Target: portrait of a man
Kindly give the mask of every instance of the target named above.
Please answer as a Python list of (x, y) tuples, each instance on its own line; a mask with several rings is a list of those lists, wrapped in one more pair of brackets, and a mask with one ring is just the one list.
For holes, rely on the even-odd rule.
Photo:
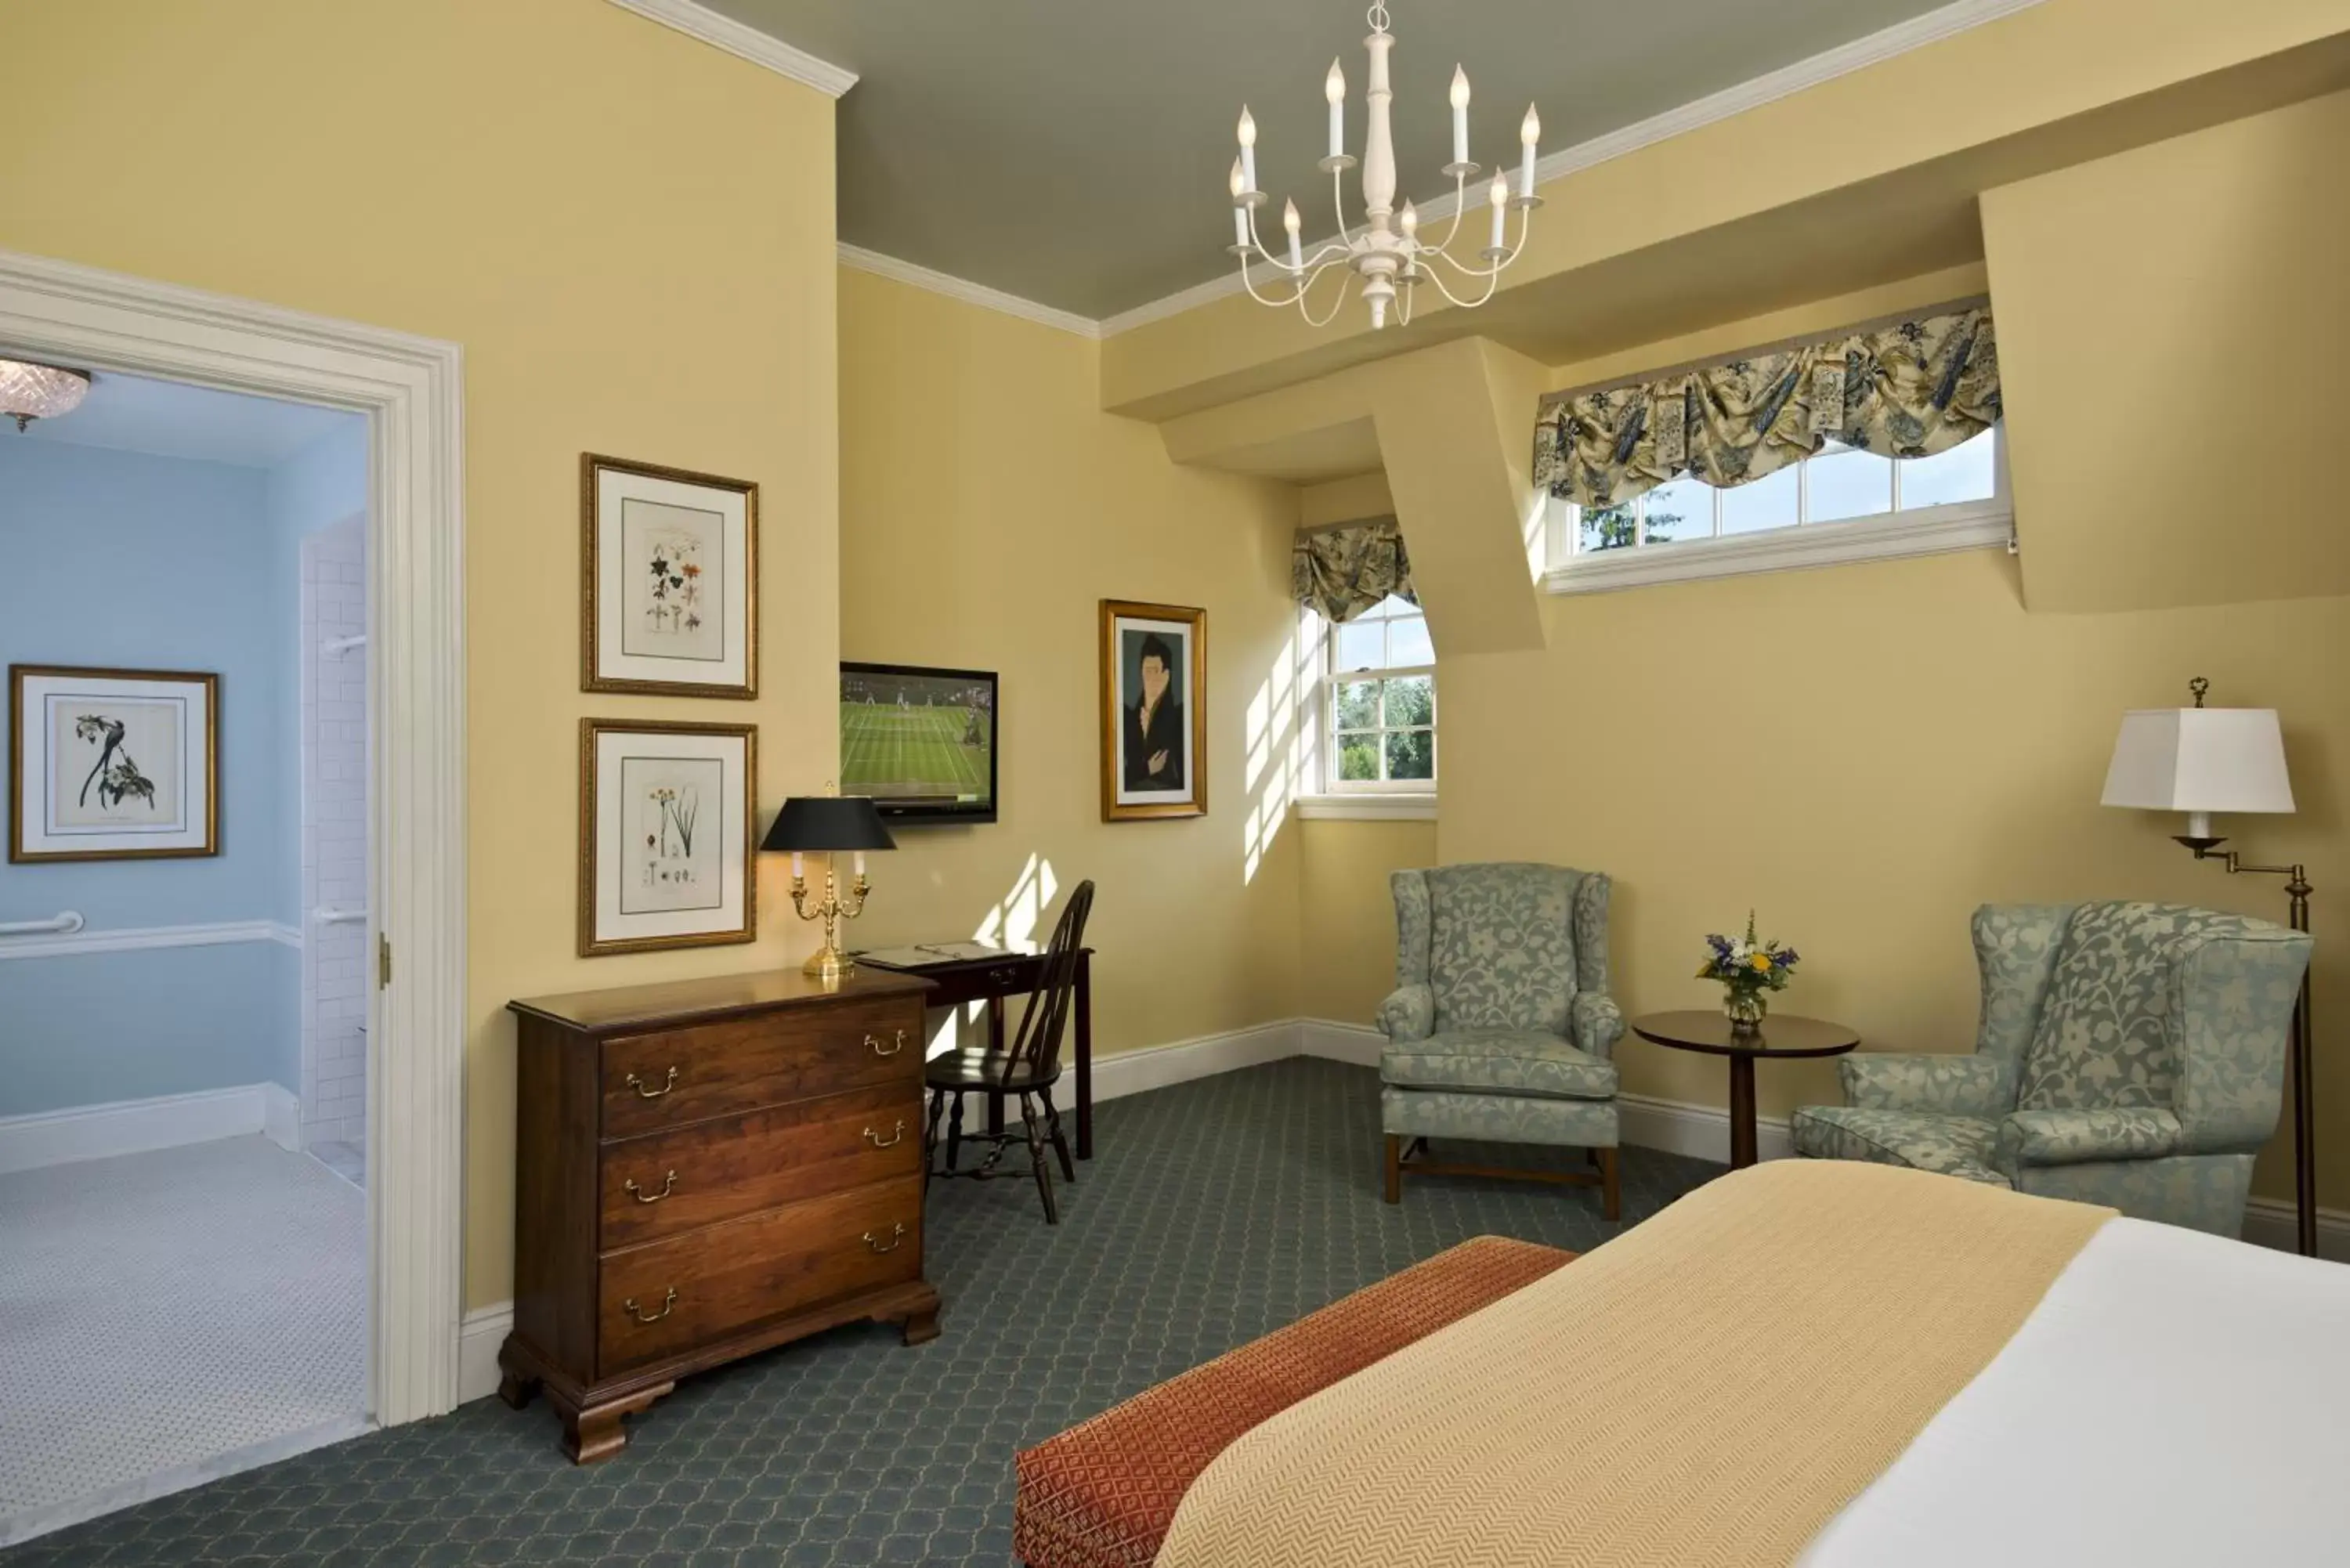
[(1118, 601), (1102, 602), (1103, 808), (1105, 820), (1205, 815), (1204, 611), (1187, 607)]

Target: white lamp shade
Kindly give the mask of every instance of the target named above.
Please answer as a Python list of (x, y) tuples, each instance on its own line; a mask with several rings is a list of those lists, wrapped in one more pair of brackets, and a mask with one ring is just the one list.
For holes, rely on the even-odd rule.
[(2274, 710), (2197, 708), (2126, 711), (2114, 750), (2102, 797), (2103, 805), (2193, 813), (2291, 813), (2295, 809), (2286, 766), (2278, 716)]

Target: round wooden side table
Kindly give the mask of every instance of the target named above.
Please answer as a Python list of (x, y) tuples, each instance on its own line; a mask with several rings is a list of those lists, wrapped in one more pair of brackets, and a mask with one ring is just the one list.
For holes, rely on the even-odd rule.
[(1731, 1168), (1741, 1168), (1757, 1163), (1757, 1139), (1754, 1064), (1761, 1059), (1831, 1057), (1855, 1050), (1861, 1041), (1857, 1033), (1842, 1024), (1798, 1016), (1770, 1016), (1755, 1035), (1733, 1037), (1729, 1018), (1721, 1011), (1688, 1010), (1645, 1014), (1631, 1021), (1631, 1029), (1643, 1039), (1670, 1048), (1728, 1057), (1730, 1067)]

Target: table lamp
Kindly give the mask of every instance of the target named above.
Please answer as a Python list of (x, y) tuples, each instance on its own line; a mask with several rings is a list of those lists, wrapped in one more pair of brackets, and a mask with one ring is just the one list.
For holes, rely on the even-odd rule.
[[(2251, 865), (2212, 834), (2211, 816), (2219, 813), (2291, 814), (2295, 809), (2275, 710), (2206, 708), (2210, 682), (2199, 676), (2189, 682), (2192, 708), (2127, 711), (2116, 739), (2102, 797), (2102, 805), (2187, 813), (2187, 832), (2175, 837), (2199, 859), (2220, 859), (2228, 872), (2285, 877), (2292, 929), (2308, 932), (2310, 888), (2303, 865)], [(2294, 1160), (2297, 1208), (2297, 1250), (2303, 1255), (2316, 1255), (2316, 1210), (2314, 1166), (2309, 977), (2305, 970), (2292, 1026), (2290, 1074), (2294, 1096)]]
[[(835, 982), (856, 968), (853, 961), (837, 949), (837, 920), (861, 916), (868, 890), (864, 864), (866, 850), (894, 850), (894, 842), (870, 797), (829, 794), (787, 799), (761, 844), (764, 852), (790, 852), (792, 863), (792, 900), (802, 919), (825, 921), (823, 947), (802, 966), (805, 975)], [(820, 852), (827, 857), (822, 900), (812, 909), (807, 906), (803, 856)], [(853, 881), (844, 902), (835, 873), (839, 854), (851, 853)]]

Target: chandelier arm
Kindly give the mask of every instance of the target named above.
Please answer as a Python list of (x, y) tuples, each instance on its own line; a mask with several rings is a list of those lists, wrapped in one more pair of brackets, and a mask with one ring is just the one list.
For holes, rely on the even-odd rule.
[(1451, 222), (1441, 242), (1432, 247), (1439, 252), (1448, 249), (1460, 230), (1466, 211), (1465, 192), (1465, 175), (1456, 177), (1455, 206), (1452, 213)]
[(1272, 253), (1263, 244), (1252, 209), (1249, 213), (1249, 227), (1251, 241), (1258, 256), (1275, 270), (1293, 277), (1316, 273), (1332, 260), (1352, 253), (1350, 246), (1331, 243), (1321, 244), (1297, 266), (1293, 266), (1287, 259)]
[(1347, 296), (1344, 284), (1335, 292), (1331, 308), (1318, 319), (1314, 317), (1305, 300), (1305, 288), (1310, 288), (1312, 281), (1316, 281), (1326, 268), (1318, 270), (1300, 292), (1299, 304), (1301, 314), (1310, 327), (1317, 329), (1327, 326), (1345, 306)]
[[(1305, 284), (1292, 276), (1289, 280), (1299, 285), (1295, 292), (1286, 298), (1272, 297), (1259, 292), (1256, 285), (1251, 275), (1247, 257), (1242, 259), (1241, 275), (1244, 287), (1252, 298), (1261, 305), (1281, 309), (1300, 302), (1305, 291)], [(1288, 275), (1284, 268), (1284, 276)]]
[(1332, 174), (1334, 190), (1334, 211), (1336, 220), (1340, 244), (1351, 252), (1354, 237), (1344, 215), (1343, 193), (1345, 170), (1334, 170)]
[(1424, 271), (1424, 279), (1435, 286), (1453, 306), (1474, 308), (1484, 304), (1491, 299), (1498, 286), (1497, 274), (1471, 274), (1484, 280), (1485, 286), (1482, 294), (1472, 299), (1465, 298), (1453, 293), (1446, 285), (1439, 273), (1430, 269)]

